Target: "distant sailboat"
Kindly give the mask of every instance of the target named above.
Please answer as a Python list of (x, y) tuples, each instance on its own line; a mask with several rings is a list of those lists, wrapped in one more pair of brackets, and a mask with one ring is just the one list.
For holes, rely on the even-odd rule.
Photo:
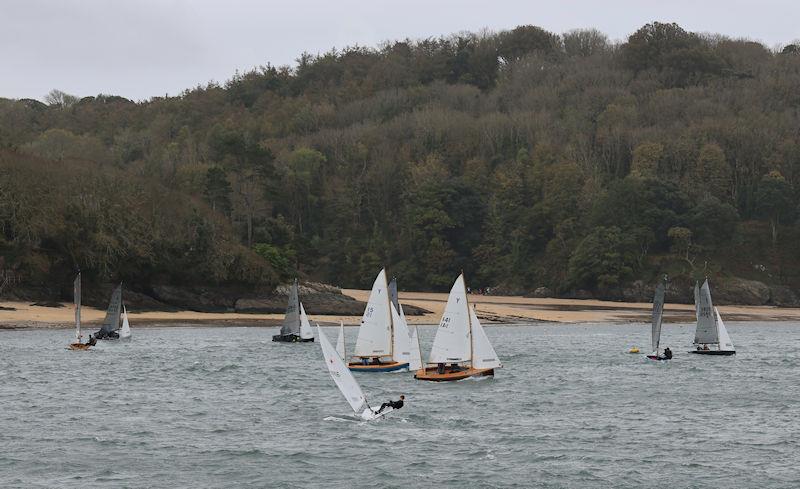
[(662, 281), (656, 288), (653, 301), (653, 305), (651, 327), (651, 344), (653, 353), (646, 357), (653, 360), (667, 360), (671, 359), (671, 352), (666, 352), (669, 354), (659, 355), (659, 348), (662, 325), (664, 302), (665, 302), (666, 282), (666, 275)]
[(364, 393), (351, 372), (337, 352), (330, 343), (323, 331), (322, 331), (318, 325), (317, 329), (324, 360), (329, 373), (342, 394), (348, 402), (356, 416), (363, 420), (373, 420), (383, 416), (394, 410), (390, 407), (386, 408), (380, 414), (376, 413), (376, 409), (370, 407), (366, 397)]
[(82, 343), (81, 322), (81, 275), (79, 271), (73, 283), (75, 314), (75, 335), (76, 341), (68, 346), (68, 349), (73, 350), (87, 350), (94, 345), (94, 339), (87, 343)]
[(131, 331), (126, 307), (123, 304), (122, 322), (122, 326), (119, 331), (119, 338), (124, 340), (125, 339), (131, 339)]
[(406, 329), (399, 323), (398, 312), (391, 303), (386, 276), (385, 269), (382, 269), (374, 282), (359, 329), (353, 360), (347, 365), (353, 371), (386, 372), (404, 369), (408, 367), (408, 357), (410, 353), (409, 337)]
[(297, 279), (295, 279), (291, 287), (287, 306), (284, 321), (279, 334), (272, 337), (273, 342), (314, 342), (313, 332), (303, 307), (299, 300), (298, 285)]
[(469, 307), (463, 273), (456, 280), (450, 292), (446, 306), (435, 336), (428, 362), (429, 366), (416, 371), (415, 378), (420, 380), (437, 381), (453, 381), (473, 377), (494, 376), (494, 369), (502, 366), (477, 317), (474, 308)]
[(712, 303), (709, 284), (707, 278), (701, 288), (696, 284), (694, 293), (695, 297), (697, 324), (695, 338), (693, 344), (697, 347), (689, 353), (712, 355), (735, 355), (735, 350), (726, 328), (718, 311)]
[(100, 340), (104, 340), (119, 339), (119, 335), (118, 331), (121, 326), (120, 322), (122, 309), (122, 284), (120, 283), (115, 289), (112, 294), (104, 321), (101, 329), (93, 336)]

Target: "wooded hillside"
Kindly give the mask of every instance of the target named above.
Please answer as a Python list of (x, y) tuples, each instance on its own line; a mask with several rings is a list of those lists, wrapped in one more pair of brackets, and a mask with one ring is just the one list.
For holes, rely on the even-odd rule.
[(77, 98), (54, 90), (45, 101), (0, 99), (0, 267), (19, 284), (38, 287), (54, 277), (63, 289), (78, 266), (96, 281), (124, 280), (144, 289), (155, 283), (271, 286), (294, 273), (341, 286), (365, 288), (385, 264), (405, 289), (444, 290), (462, 268), (473, 288), (502, 286), (506, 290), (566, 294), (588, 291), (597, 296), (617, 297), (637, 279), (649, 284), (664, 272), (685, 283), (702, 276), (751, 278), (772, 285), (800, 286), (797, 213), (800, 184), (800, 46), (791, 44), (776, 52), (758, 43), (687, 32), (675, 24), (650, 23), (618, 45), (596, 30), (577, 30), (560, 35), (529, 25), (508, 31), (390, 42), (378, 47), (352, 47), (315, 56), (302, 54), (293, 68), (270, 65), (170, 97), (135, 103), (117, 96)]

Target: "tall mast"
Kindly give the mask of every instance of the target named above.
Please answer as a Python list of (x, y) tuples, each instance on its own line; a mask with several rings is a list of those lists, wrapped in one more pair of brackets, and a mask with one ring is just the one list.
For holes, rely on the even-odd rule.
[(81, 341), (81, 279), (81, 274), (79, 271), (74, 284), (74, 295), (75, 313), (76, 335), (76, 339), (79, 344)]
[(393, 306), (390, 296), (388, 283), (386, 278), (385, 267), (384, 268), (384, 282), (386, 294), (386, 299), (388, 303), (389, 309), (389, 320), (390, 332), (389, 336), (390, 342), (390, 357), (394, 358), (393, 357), (394, 341), (394, 332), (393, 317), (391, 313), (391, 309)]
[(471, 319), (470, 308), (467, 290), (463, 271), (462, 269), (461, 276), (464, 283), (465, 299), (465, 304), (467, 311), (467, 316), (469, 329), (468, 329), (470, 337), (470, 368), (473, 364), (474, 352), (474, 335), (473, 335)]

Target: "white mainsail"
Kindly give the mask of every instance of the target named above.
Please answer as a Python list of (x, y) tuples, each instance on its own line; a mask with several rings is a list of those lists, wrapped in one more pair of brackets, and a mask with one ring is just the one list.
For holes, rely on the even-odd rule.
[(418, 335), (418, 329), (415, 325), (412, 329), (412, 331), (410, 340), (411, 344), (411, 353), (409, 363), (409, 370), (414, 371), (422, 369), (423, 367)]
[(716, 307), (714, 308), (716, 315), (717, 324), (719, 335), (719, 350), (724, 351), (734, 351), (734, 346), (720, 315)]
[(411, 356), (411, 347), (409, 334), (407, 326), (393, 304), (390, 305), (390, 306), (394, 328), (393, 333), (393, 361), (401, 363), (409, 363)]
[(81, 275), (79, 271), (74, 281), (74, 295), (75, 315), (76, 337), (76, 341), (80, 344), (82, 338), (81, 329)]
[(473, 306), (470, 310), (470, 317), (472, 330), (473, 346), (473, 350), (472, 367), (477, 369), (496, 368), (501, 368), (502, 365), (482, 326), (477, 316)]
[(309, 339), (313, 338), (313, 331), (303, 306), (302, 301), (300, 304), (300, 329), (299, 334), (302, 339)]
[(122, 326), (119, 332), (120, 339), (125, 339), (131, 337), (131, 333), (130, 326), (127, 313), (127, 310), (125, 306), (123, 306)]
[(405, 325), (409, 332), (410, 338), (410, 347), (409, 370), (413, 371), (418, 370), (423, 368), (421, 352), (418, 335), (417, 326), (413, 327), (409, 326), (404, 314), (404, 311), (402, 305), (400, 305), (400, 317), (403, 324)]
[(653, 301), (651, 337), (651, 343), (652, 349), (655, 355), (658, 355), (662, 323), (663, 315), (663, 310), (665, 298), (665, 288), (663, 283), (660, 283), (656, 288)]
[(392, 354), (392, 325), (388, 287), (386, 280), (385, 269), (382, 269), (375, 279), (360, 326), (355, 348), (355, 356), (360, 357), (388, 356)]
[(456, 280), (450, 292), (444, 312), (436, 333), (429, 358), (429, 363), (457, 363), (471, 360), (469, 313), (468, 309), (466, 292), (463, 273)]
[(332, 346), (319, 326), (317, 326), (320, 344), (327, 369), (342, 394), (348, 402), (355, 413), (361, 415), (365, 410), (369, 410), (366, 398), (359, 385), (348, 368)]
[(340, 357), (344, 360), (346, 355), (345, 348), (345, 342), (343, 322), (340, 320), (340, 328), (339, 335), (337, 341), (336, 350)]
[(714, 313), (708, 281), (706, 280), (700, 289), (696, 293), (697, 302), (696, 306), (697, 322), (694, 344), (715, 344), (719, 343), (718, 333)]

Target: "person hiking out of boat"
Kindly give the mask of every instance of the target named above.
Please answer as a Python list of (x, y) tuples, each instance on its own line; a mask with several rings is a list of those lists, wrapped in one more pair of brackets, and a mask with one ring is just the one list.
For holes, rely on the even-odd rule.
[(381, 413), (385, 408), (390, 407), (397, 410), (403, 407), (404, 403), (404, 395), (400, 395), (399, 401), (389, 401), (382, 404), (376, 413), (377, 414)]
[(663, 353), (664, 359), (670, 360), (671, 359), (672, 359), (673, 354), (669, 347), (666, 347)]

